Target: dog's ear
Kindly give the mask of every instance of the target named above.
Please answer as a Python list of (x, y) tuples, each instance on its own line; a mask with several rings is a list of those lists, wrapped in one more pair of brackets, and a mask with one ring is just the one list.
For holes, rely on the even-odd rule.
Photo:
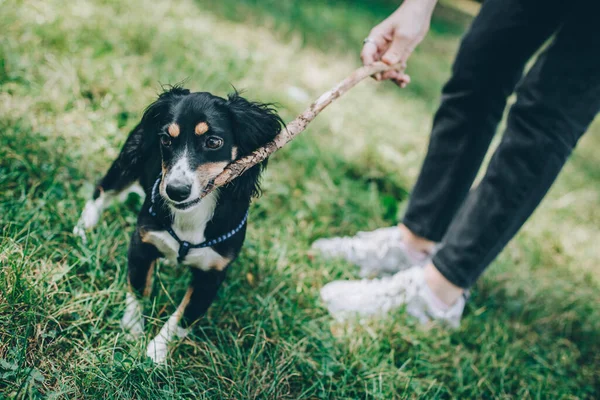
[(171, 109), (173, 102), (191, 92), (178, 86), (174, 86), (160, 94), (157, 100), (146, 108), (141, 120), (135, 128), (130, 133), (115, 164), (119, 166), (119, 170), (124, 171), (130, 175), (132, 179), (136, 179), (143, 173), (145, 161), (152, 157), (156, 150), (159, 140), (157, 133), (168, 122), (171, 115)]
[(273, 140), (284, 124), (274, 108), (272, 104), (255, 102), (252, 102), (240, 96), (238, 92), (234, 92), (228, 96), (227, 104), (233, 115), (236, 140), (239, 147), (238, 151), (241, 156), (247, 155), (258, 148)]
[[(241, 97), (237, 91), (228, 96), (227, 104), (232, 114), (234, 123), (234, 132), (236, 143), (238, 147), (238, 158), (244, 157), (260, 147), (263, 146), (274, 139), (284, 125), (284, 123), (277, 113), (272, 104), (253, 102), (249, 101)], [(266, 167), (267, 159), (261, 163), (251, 168), (235, 180), (232, 184), (234, 191), (237, 195), (249, 198), (258, 196), (260, 192), (259, 180), (261, 171)]]

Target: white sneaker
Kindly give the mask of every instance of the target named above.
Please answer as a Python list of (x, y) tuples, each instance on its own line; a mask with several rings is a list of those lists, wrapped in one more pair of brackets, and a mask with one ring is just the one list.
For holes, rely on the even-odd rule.
[(325, 258), (342, 258), (360, 267), (360, 277), (374, 277), (393, 274), (399, 271), (405, 270), (413, 266), (422, 266), (431, 260), (431, 255), (423, 252), (415, 251), (407, 247), (402, 239), (402, 232), (398, 226), (382, 228), (369, 232), (358, 232), (354, 237), (339, 237), (320, 239), (314, 242), (311, 247)]
[(457, 329), (459, 325), (466, 301), (463, 295), (451, 306), (445, 306), (433, 293), (424, 280), (423, 267), (413, 267), (407, 270), (399, 272), (392, 276), (373, 280), (335, 281), (327, 284), (321, 290), (321, 298), (332, 315), (337, 319), (342, 321), (357, 316), (361, 317), (378, 316), (384, 315), (395, 309), (405, 306), (408, 313), (418, 319), (420, 323), (424, 324), (432, 320), (439, 321)]

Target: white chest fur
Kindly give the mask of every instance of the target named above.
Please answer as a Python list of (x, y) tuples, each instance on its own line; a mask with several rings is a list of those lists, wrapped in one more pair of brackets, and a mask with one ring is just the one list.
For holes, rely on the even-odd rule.
[[(192, 244), (198, 244), (206, 240), (205, 235), (205, 229), (207, 224), (211, 219), (214, 213), (216, 207), (218, 196), (217, 191), (213, 191), (202, 200), (200, 204), (188, 211), (182, 211), (174, 210), (174, 217), (172, 228), (180, 240), (188, 242)], [(222, 270), (228, 264), (230, 260), (220, 255), (210, 248), (193, 249), (193, 247), (182, 262), (182, 264), (197, 268), (204, 270), (217, 269)], [(174, 262), (177, 261), (180, 244), (166, 231), (146, 231), (141, 239), (145, 242), (153, 244), (165, 257)]]

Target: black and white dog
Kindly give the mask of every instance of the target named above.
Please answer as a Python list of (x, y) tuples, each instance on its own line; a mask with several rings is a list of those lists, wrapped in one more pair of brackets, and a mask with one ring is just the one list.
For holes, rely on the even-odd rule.
[(144, 322), (139, 298), (150, 294), (155, 261), (162, 256), (191, 268), (192, 279), (186, 295), (175, 312), (148, 346), (147, 353), (156, 363), (165, 362), (169, 343), (176, 337), (184, 337), (192, 323), (205, 313), (214, 298), (229, 266), (239, 253), (245, 238), (247, 216), (251, 198), (259, 194), (259, 178), (265, 163), (255, 166), (231, 183), (200, 198), (203, 192), (230, 162), (246, 155), (270, 141), (279, 133), (284, 124), (271, 105), (251, 102), (240, 96), (237, 92), (224, 99), (205, 92), (192, 93), (186, 89), (175, 87), (159, 95), (158, 99), (146, 109), (140, 122), (129, 135), (119, 155), (99, 184), (91, 200), (87, 203), (75, 232), (81, 234), (96, 224), (104, 207), (112, 197), (124, 191), (136, 182), (140, 183), (146, 195), (128, 251), (128, 282), (131, 290), (127, 295), (126, 310), (121, 322), (122, 327), (136, 338), (143, 334)]

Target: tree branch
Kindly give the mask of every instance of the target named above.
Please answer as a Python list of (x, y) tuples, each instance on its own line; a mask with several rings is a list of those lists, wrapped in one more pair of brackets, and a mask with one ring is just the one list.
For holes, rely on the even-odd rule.
[(357, 84), (364, 79), (377, 73), (393, 69), (403, 71), (404, 65), (395, 65), (391, 66), (381, 62), (377, 62), (371, 65), (361, 67), (356, 70), (330, 90), (324, 93), (301, 114), (283, 128), (274, 140), (250, 154), (229, 164), (214, 180), (212, 184), (203, 191), (202, 198), (218, 187), (225, 185), (233, 180), (255, 165), (263, 161), (273, 153), (295, 138), (299, 133), (303, 131), (310, 122), (326, 107)]

